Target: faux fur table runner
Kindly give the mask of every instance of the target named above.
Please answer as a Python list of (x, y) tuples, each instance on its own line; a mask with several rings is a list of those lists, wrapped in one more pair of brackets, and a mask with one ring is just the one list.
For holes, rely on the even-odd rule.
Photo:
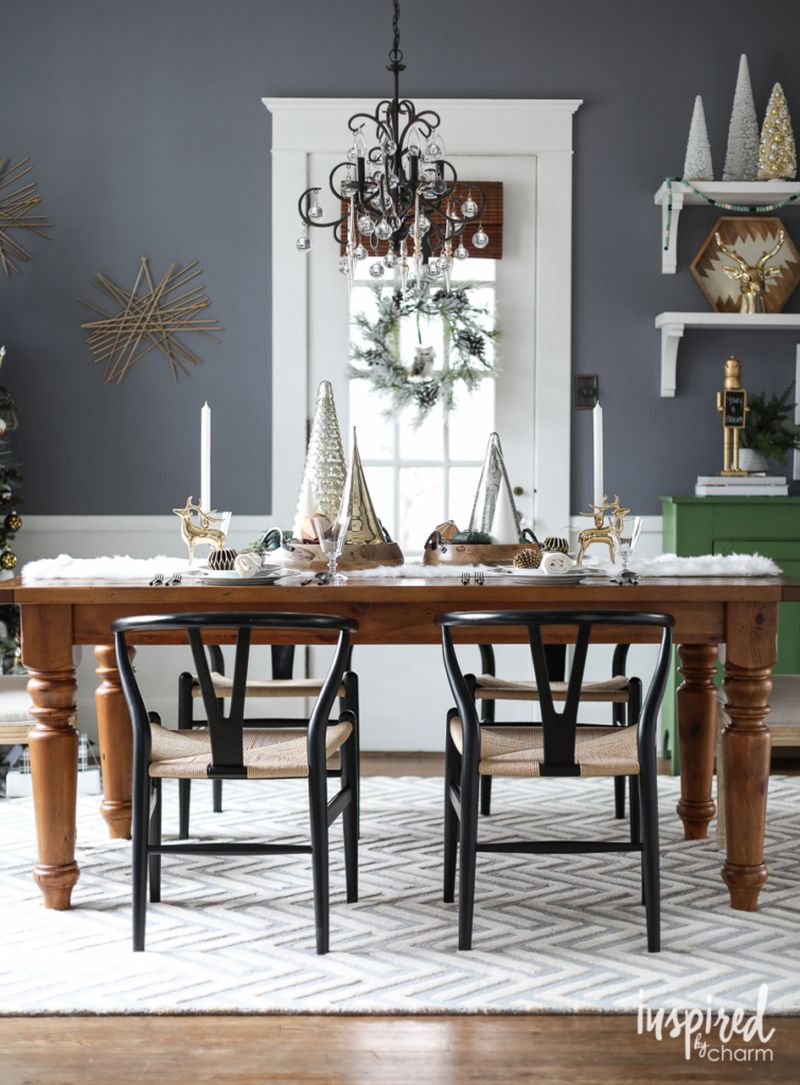
[[(27, 564), (21, 573), (25, 582), (52, 580), (149, 580), (158, 573), (168, 576), (176, 572), (184, 574), (189, 571), (188, 559), (164, 556), (138, 560), (127, 556), (110, 556), (88, 559), (74, 558), (63, 554), (54, 559), (44, 559)], [(631, 570), (644, 577), (688, 577), (750, 576), (757, 577), (782, 574), (780, 567), (770, 559), (759, 555), (706, 555), (695, 557), (680, 557), (673, 554), (666, 554), (652, 559), (631, 561)], [(502, 576), (501, 572), (477, 566), (424, 566), (420, 563), (408, 562), (401, 566), (352, 571), (347, 574), (349, 578), (460, 578), (464, 572), (482, 571), (488, 577)], [(613, 574), (620, 569), (616, 565), (587, 563), (587, 573)]]

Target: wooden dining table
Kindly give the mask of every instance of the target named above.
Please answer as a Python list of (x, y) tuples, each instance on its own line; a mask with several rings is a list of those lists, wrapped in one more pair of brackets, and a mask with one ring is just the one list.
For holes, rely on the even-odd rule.
[[(77, 774), (77, 690), (74, 646), (94, 646), (100, 683), (95, 695), (104, 791), (100, 809), (113, 838), (130, 836), (132, 739), (113, 648), (112, 621), (123, 616), (205, 611), (290, 611), (338, 614), (357, 620), (356, 644), (412, 645), (440, 643), (436, 615), (449, 610), (565, 609), (663, 612), (672, 614), (682, 682), (677, 693), (681, 786), (677, 810), (686, 839), (705, 839), (715, 811), (712, 794), (717, 708), (716, 672), (719, 646), (725, 644), (724, 693), (730, 721), (722, 740), (728, 783), (726, 790), (727, 852), (721, 873), (733, 908), (754, 911), (767, 876), (764, 847), (771, 738), (765, 722), (775, 658), (778, 603), (800, 599), (800, 583), (784, 577), (651, 579), (624, 586), (597, 580), (576, 584), (523, 583), (488, 575), (483, 585), (461, 583), (458, 579), (352, 578), (342, 585), (267, 585), (249, 581), (152, 586), (140, 581), (7, 581), (0, 588), (0, 601), (20, 604), (22, 621), (22, 658), (30, 676), (28, 686), (34, 719), (29, 738), (38, 852), (33, 874), (47, 908), (68, 909), (79, 874), (75, 853)], [(481, 631), (491, 644), (512, 641), (515, 635), (505, 627)], [(143, 635), (141, 643), (174, 643), (175, 634)], [(599, 640), (619, 641), (621, 629), (599, 629)], [(627, 630), (631, 642), (646, 641), (653, 630)], [(568, 640), (568, 631), (554, 626), (553, 639)], [(431, 718), (430, 726), (439, 734), (443, 720)]]

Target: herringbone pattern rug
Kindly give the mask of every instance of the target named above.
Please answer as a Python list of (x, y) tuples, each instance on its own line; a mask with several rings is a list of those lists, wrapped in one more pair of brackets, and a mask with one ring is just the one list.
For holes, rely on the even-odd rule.
[[(107, 840), (96, 797), (79, 798), (79, 860), (82, 870), (71, 912), (44, 911), (30, 874), (33, 839), (32, 810), (28, 799), (0, 801), (0, 932), (0, 1013), (205, 1011), (342, 1012), (632, 1011), (642, 994), (651, 1005), (706, 1005), (709, 997), (729, 1005), (754, 1006), (759, 983), (769, 983), (769, 1012), (800, 1010), (800, 777), (771, 779), (767, 859), (771, 873), (758, 914), (733, 912), (720, 877), (721, 855), (712, 842), (683, 843), (675, 812), (677, 781), (661, 779), (664, 950), (656, 956), (645, 951), (644, 911), (639, 902), (638, 856), (547, 856), (481, 855), (479, 861), (474, 952), (456, 951), (456, 906), (440, 902), (442, 789), (440, 780), (367, 778), (364, 782), (359, 904), (345, 904), (340, 825), (333, 826), (331, 954), (315, 956), (310, 863), (307, 856), (165, 859), (162, 903), (148, 908), (148, 950), (138, 955), (130, 950), (129, 845)], [(626, 832), (613, 818), (610, 780), (496, 781), (493, 816), (481, 826), (484, 836), (514, 835), (521, 825), (532, 838), (610, 835)], [(280, 838), (288, 829), (305, 839), (305, 785), (301, 782), (225, 783), (225, 814), (210, 813), (210, 785), (193, 788), (193, 830), (196, 836)], [(167, 835), (177, 823), (176, 787), (165, 786)]]

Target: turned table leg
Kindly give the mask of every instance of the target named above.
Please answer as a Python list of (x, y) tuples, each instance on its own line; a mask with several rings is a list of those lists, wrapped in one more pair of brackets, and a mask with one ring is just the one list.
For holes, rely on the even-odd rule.
[[(98, 663), (96, 672), (101, 679), (95, 698), (104, 795), (100, 810), (108, 826), (110, 838), (130, 838), (131, 832), (132, 732), (129, 714), (124, 699), (113, 645), (97, 645), (94, 650)], [(129, 648), (131, 658), (135, 653), (135, 648)]]
[(723, 688), (729, 722), (722, 733), (722, 755), (725, 775), (726, 859), (721, 875), (729, 889), (732, 908), (751, 912), (757, 909), (759, 891), (768, 878), (764, 859), (764, 840), (767, 795), (770, 765), (771, 735), (764, 723), (771, 689), (771, 669), (776, 657), (777, 606), (773, 604), (731, 604), (728, 609), (727, 653)]
[(30, 711), (35, 720), (29, 735), (29, 745), (38, 851), (38, 858), (33, 874), (42, 894), (45, 907), (62, 910), (70, 907), (72, 889), (79, 877), (79, 869), (75, 861), (75, 836), (78, 738), (75, 726), (77, 686), (72, 655), (72, 609), (65, 605), (27, 606), (22, 608), (23, 661), (29, 672), (28, 690), (33, 703)]
[(688, 644), (677, 647), (683, 681), (677, 692), (677, 702), (681, 795), (676, 810), (684, 825), (684, 839), (706, 839), (708, 832), (708, 825), (716, 810), (711, 796), (714, 755), (716, 738), (717, 690), (713, 683), (716, 670), (718, 651), (716, 644)]

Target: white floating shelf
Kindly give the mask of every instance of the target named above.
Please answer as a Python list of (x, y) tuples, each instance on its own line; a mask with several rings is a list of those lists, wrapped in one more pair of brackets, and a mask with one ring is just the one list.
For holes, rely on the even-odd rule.
[[(751, 206), (763, 206), (778, 202), (800, 192), (800, 183), (787, 181), (733, 182), (712, 181), (708, 182), (692, 182), (694, 188), (712, 199), (723, 202)], [(680, 213), (685, 205), (703, 205), (707, 203), (700, 196), (677, 181), (672, 186), (672, 221), (668, 248), (662, 250), (662, 273), (674, 274), (677, 269), (677, 241)], [(668, 187), (663, 183), (655, 194), (654, 203), (662, 207), (662, 245), (666, 233), (668, 206)], [(790, 204), (786, 207), (800, 206), (800, 199), (794, 204)]]
[(676, 377), (678, 348), (686, 328), (721, 330), (735, 329), (740, 330), (800, 330), (800, 313), (755, 314), (702, 312), (664, 312), (655, 317), (655, 327), (661, 331), (661, 397), (674, 397), (676, 393)]

